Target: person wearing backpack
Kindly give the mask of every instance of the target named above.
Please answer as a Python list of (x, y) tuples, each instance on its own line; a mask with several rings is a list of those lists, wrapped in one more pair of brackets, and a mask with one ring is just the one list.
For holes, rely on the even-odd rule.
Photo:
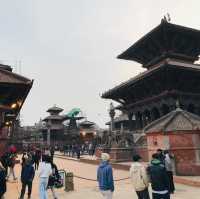
[(133, 162), (130, 169), (130, 176), (133, 187), (135, 190), (138, 197), (138, 199), (150, 199), (149, 193), (148, 191), (149, 181), (147, 173), (145, 166), (141, 163), (140, 164), (141, 157), (138, 155), (134, 155), (133, 158)]
[(150, 179), (152, 190), (152, 199), (170, 199), (169, 182), (169, 181), (166, 170), (163, 164), (160, 160), (159, 158), (159, 154), (156, 153), (152, 155), (152, 160), (150, 165), (148, 168), (148, 173), (150, 177)]

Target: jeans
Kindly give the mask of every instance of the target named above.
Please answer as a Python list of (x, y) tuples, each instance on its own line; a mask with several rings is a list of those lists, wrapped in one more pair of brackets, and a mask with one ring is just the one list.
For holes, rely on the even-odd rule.
[(42, 199), (48, 199), (47, 192), (48, 178), (49, 177), (45, 178), (40, 178), (39, 187), (39, 198)]
[(22, 183), (22, 187), (21, 192), (20, 199), (23, 199), (24, 198), (25, 190), (26, 190), (26, 186), (28, 186), (28, 197), (32, 196), (31, 195), (32, 189), (32, 181), (28, 181), (30, 182)]
[(175, 187), (173, 177), (173, 172), (171, 171), (167, 171), (167, 173), (169, 181), (169, 189), (170, 193), (174, 193), (175, 189)]
[(142, 191), (136, 191), (138, 198), (139, 199), (150, 199), (149, 192), (148, 193), (148, 188), (147, 188)]
[(104, 199), (112, 199), (113, 192), (112, 192), (109, 190), (105, 191), (101, 190), (102, 196), (103, 194)]
[(152, 198), (155, 199), (170, 199), (170, 194), (169, 193), (165, 194), (162, 194), (152, 193)]

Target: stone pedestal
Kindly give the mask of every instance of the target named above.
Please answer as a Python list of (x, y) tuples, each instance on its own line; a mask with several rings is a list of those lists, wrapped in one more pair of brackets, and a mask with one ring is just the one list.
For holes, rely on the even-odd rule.
[(108, 153), (110, 154), (111, 162), (119, 162), (130, 161), (132, 160), (133, 152), (133, 148), (117, 148), (119, 147), (113, 148), (115, 147), (110, 148), (106, 148), (98, 147), (96, 150), (96, 156), (100, 159), (102, 151), (104, 153)]
[(133, 148), (111, 148), (109, 153), (111, 158), (111, 162), (121, 162), (130, 161), (132, 160), (133, 152)]

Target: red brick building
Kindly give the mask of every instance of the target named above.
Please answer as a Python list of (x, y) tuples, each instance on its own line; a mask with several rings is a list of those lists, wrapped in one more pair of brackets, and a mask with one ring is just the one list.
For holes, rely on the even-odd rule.
[(168, 150), (174, 155), (175, 159), (176, 174), (181, 175), (200, 175), (200, 117), (196, 115), (183, 110), (179, 108), (164, 116), (159, 119), (148, 125), (144, 129), (145, 134), (146, 132), (148, 154), (150, 159), (152, 154), (159, 148)]

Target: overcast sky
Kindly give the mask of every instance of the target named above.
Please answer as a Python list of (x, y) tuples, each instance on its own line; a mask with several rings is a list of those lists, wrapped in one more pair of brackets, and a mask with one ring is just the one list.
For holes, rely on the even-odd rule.
[[(170, 0), (166, 1), (160, 0), (0, 0), (0, 22), (1, 26), (0, 37), (0, 61), (6, 64), (11, 64), (15, 67), (15, 71), (19, 72), (23, 75), (35, 80), (34, 85), (25, 103), (21, 113), (23, 125), (31, 125), (47, 115), (46, 110), (55, 104), (63, 108), (65, 113), (75, 107), (79, 107), (87, 115), (87, 119), (95, 122), (103, 127), (108, 118), (108, 109), (110, 101), (101, 98), (100, 94), (111, 88), (143, 71), (139, 64), (133, 62), (120, 60), (116, 59), (116, 56), (125, 50), (142, 36), (159, 24), (163, 15), (169, 12), (173, 23), (189, 26), (193, 28), (200, 29), (200, 0)], [(21, 61), (21, 71), (19, 65), (19, 61)]]

